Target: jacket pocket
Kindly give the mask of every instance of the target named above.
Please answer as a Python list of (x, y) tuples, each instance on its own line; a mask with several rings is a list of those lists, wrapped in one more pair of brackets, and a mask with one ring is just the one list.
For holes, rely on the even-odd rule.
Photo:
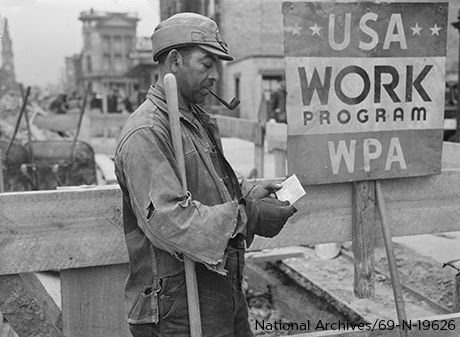
[(188, 319), (188, 311), (185, 276), (185, 271), (181, 270), (178, 274), (160, 279), (161, 288), (159, 298), (159, 311), (161, 319), (172, 319), (176, 320), (181, 319)]
[(128, 312), (127, 318), (128, 322), (132, 324), (151, 323), (158, 323), (159, 314), (158, 301), (158, 290), (155, 292), (153, 287), (145, 287), (143, 291), (138, 295), (131, 308)]

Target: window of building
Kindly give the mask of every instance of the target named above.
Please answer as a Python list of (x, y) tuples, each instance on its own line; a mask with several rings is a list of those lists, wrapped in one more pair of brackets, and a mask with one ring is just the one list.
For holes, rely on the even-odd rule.
[(114, 71), (117, 73), (121, 73), (125, 70), (123, 64), (122, 59), (122, 55), (120, 54), (115, 54), (114, 57)]
[(111, 43), (110, 36), (105, 35), (105, 36), (102, 37), (102, 43), (103, 51), (106, 52), (110, 52), (111, 47)]
[(126, 50), (128, 50), (129, 51), (134, 49), (133, 42), (133, 38), (130, 36), (126, 36), (125, 38), (125, 42)]
[(121, 36), (115, 36), (114, 39), (114, 51), (117, 52), (121, 52), (122, 50), (122, 41)]
[(84, 40), (85, 46), (86, 48), (90, 48), (92, 44), (91, 43), (91, 33), (89, 32), (87, 32), (84, 34), (84, 38), (85, 42)]
[(91, 57), (92, 56), (88, 55), (86, 57), (86, 64), (87, 72), (90, 73), (92, 72), (92, 62)]
[(203, 8), (202, 7), (202, 1), (200, 0), (190, 0), (186, 1), (183, 1), (182, 4), (183, 8), (182, 9), (183, 12), (187, 12), (202, 13)]
[(104, 54), (103, 57), (103, 71), (106, 73), (110, 73), (111, 71), (111, 59), (110, 54)]
[(236, 98), (240, 98), (240, 79), (239, 75), (235, 77), (235, 93), (234, 93)]
[(269, 101), (271, 96), (271, 93), (277, 90), (278, 86), (278, 82), (282, 79), (282, 75), (274, 75), (272, 76), (263, 76), (262, 81), (262, 91), (266, 100)]

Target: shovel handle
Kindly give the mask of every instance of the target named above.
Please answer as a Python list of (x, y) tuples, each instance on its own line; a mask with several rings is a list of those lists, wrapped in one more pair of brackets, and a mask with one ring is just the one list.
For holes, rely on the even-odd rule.
[[(186, 195), (187, 187), (185, 165), (181, 135), (179, 116), (178, 97), (176, 78), (173, 74), (170, 73), (165, 75), (164, 80), (164, 87), (166, 95), (172, 140), (175, 157), (180, 173), (182, 188), (182, 192)], [(186, 282), (187, 295), (190, 325), (191, 337), (201, 337), (202, 335), (199, 301), (197, 281), (194, 261), (185, 255), (184, 254), (184, 259)]]

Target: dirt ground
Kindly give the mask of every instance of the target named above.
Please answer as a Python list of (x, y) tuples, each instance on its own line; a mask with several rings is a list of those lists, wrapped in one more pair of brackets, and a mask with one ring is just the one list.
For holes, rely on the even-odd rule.
[[(381, 319), (398, 321), (394, 297), (385, 249), (377, 246), (375, 253), (375, 296), (371, 299), (358, 299), (353, 292), (354, 273), (351, 248), (351, 244), (343, 244), (340, 256), (330, 260), (322, 260), (316, 255), (313, 247), (305, 247), (304, 257), (287, 259), (282, 262), (283, 270), (292, 271), (306, 277), (312, 282), (323, 288), (365, 319), (370, 322)], [(403, 289), (404, 304), (408, 319), (425, 318), (450, 313), (453, 305), (454, 277), (456, 273), (451, 267), (443, 268), (443, 264), (399, 243), (394, 243), (394, 251), (398, 268), (398, 273)], [(281, 319), (282, 322), (290, 322), (289, 317), (285, 317), (272, 305), (270, 300), (262, 295), (254, 298), (249, 297), (251, 322), (260, 321), (273, 322)], [(266, 337), (289, 335), (288, 331), (267, 332), (260, 331), (255, 335)]]

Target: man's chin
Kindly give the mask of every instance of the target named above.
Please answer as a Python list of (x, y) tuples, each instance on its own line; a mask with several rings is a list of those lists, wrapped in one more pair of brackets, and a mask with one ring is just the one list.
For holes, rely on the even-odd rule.
[(195, 102), (196, 104), (200, 104), (204, 102), (206, 97), (206, 95), (197, 95), (195, 98)]

